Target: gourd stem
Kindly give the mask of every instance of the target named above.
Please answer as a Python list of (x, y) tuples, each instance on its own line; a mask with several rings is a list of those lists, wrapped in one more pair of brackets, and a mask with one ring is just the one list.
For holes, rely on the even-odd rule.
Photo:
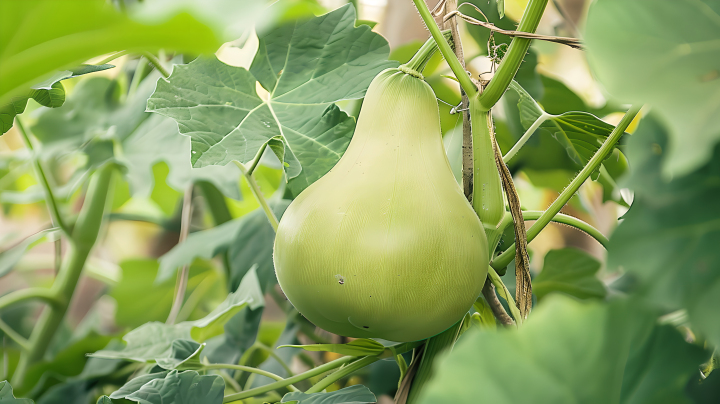
[[(564, 224), (575, 228), (586, 233), (600, 243), (603, 247), (607, 248), (609, 241), (607, 237), (603, 235), (600, 231), (589, 224), (573, 216), (572, 216), (559, 213), (550, 220), (553, 222)], [(542, 211), (522, 211), (524, 221), (533, 220), (537, 220), (546, 212)]]
[[(277, 381), (284, 381), (287, 380), (273, 373), (260, 369), (241, 365), (227, 364), (207, 364), (209, 365), (203, 365), (199, 370), (229, 369), (236, 370), (262, 375)], [(296, 387), (289, 383), (286, 387), (292, 391), (299, 391)]]
[(519, 151), (540, 126), (548, 119), (552, 117), (552, 115), (544, 113), (538, 117), (522, 136), (505, 156), (503, 156), (503, 162), (508, 163)]
[(470, 99), (474, 98), (478, 92), (477, 88), (470, 78), (441, 32), (430, 12), (424, 0), (413, 0), (414, 3), (420, 15), (438, 46), (438, 48), (456, 77), (461, 86)]
[(472, 127), (473, 167), (473, 207), (481, 221), (490, 239), (495, 239), (494, 234), (505, 215), (502, 184), (495, 161), (495, 154), (493, 143), (490, 117), (489, 112), (480, 110), (476, 99), (470, 98), (470, 111)]
[[(479, 108), (486, 111), (490, 110), (499, 100), (505, 92), (516, 74), (530, 46), (531, 39), (526, 38), (514, 37), (496, 72), (483, 92), (478, 95)], [(546, 7), (548, 0), (530, 0), (520, 21), (517, 31), (532, 33), (535, 32)]]
[(437, 356), (448, 349), (452, 349), (460, 331), (463, 319), (461, 319), (447, 330), (437, 335), (427, 339), (418, 369), (412, 381), (406, 402), (406, 404), (413, 404), (417, 402), (428, 380), (432, 377)]
[(268, 204), (266, 199), (263, 194), (259, 186), (252, 175), (248, 173), (247, 168), (241, 163), (237, 161), (234, 161), (241, 171), (246, 179), (254, 196), (264, 211), (274, 231), (277, 232), (278, 226), (278, 220), (274, 213)]
[[(412, 59), (402, 66), (404, 66), (410, 69), (422, 73), (428, 62), (437, 51), (438, 47), (435, 39), (432, 37), (427, 40), (415, 54)], [(442, 34), (445, 40), (449, 42), (452, 48), (454, 48), (454, 44), (453, 42), (451, 30), (444, 30)]]
[[(640, 110), (642, 106), (633, 105), (626, 113), (620, 122), (585, 166), (564, 190), (552, 204), (527, 231), (527, 237), (528, 243), (534, 239), (560, 211), (590, 175), (601, 165), (603, 160), (611, 153), (615, 145), (620, 139), (628, 127)], [(512, 260), (514, 256), (514, 244), (491, 262), (491, 267), (497, 269), (506, 267)]]

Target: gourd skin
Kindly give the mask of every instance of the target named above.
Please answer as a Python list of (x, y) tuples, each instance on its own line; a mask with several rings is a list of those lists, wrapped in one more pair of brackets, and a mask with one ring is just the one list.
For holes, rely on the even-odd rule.
[(430, 337), (443, 331), (462, 318), (479, 295), (487, 274), (488, 256), (486, 237), (482, 225), (454, 179), (443, 147), (437, 103), (432, 88), (422, 80), (396, 69), (386, 69), (375, 78), (368, 89), (352, 140), (346, 152), (332, 170), (301, 193), (290, 205), (280, 221), (274, 248), (274, 263), (279, 283), (291, 303), (310, 321), (327, 331), (350, 337), (373, 337), (396, 341), (414, 341)]

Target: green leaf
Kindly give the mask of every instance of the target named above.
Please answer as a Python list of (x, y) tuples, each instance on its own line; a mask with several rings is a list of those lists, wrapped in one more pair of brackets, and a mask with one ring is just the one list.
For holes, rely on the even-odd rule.
[(367, 387), (361, 385), (355, 385), (327, 393), (314, 393), (308, 394), (300, 392), (294, 392), (288, 393), (282, 398), (281, 403), (306, 404), (370, 404), (378, 402), (375, 396)]
[(715, 147), (713, 160), (687, 176), (667, 180), (660, 172), (668, 157), (668, 136), (664, 128), (652, 115), (642, 120), (628, 147), (634, 169), (626, 185), (635, 192), (633, 205), (611, 237), (608, 249), (608, 267), (622, 269), (636, 278), (639, 295), (649, 302), (668, 310), (686, 309), (693, 329), (700, 332), (716, 346), (720, 346), (720, 284), (720, 214), (720, 148)]
[(100, 397), (99, 397), (96, 403), (97, 404), (113, 404), (112, 400), (111, 400), (108, 396), (104, 395)]
[(88, 381), (71, 381), (64, 383), (58, 384), (51, 387), (37, 400), (37, 404), (86, 404), (94, 401), (96, 394), (93, 390), (93, 386)]
[(0, 105), (0, 126), (2, 130), (0, 134), (6, 133), (13, 125), (15, 116), (23, 113), (29, 99), (33, 99), (38, 103), (43, 106), (51, 108), (56, 108), (62, 106), (65, 101), (65, 91), (60, 81), (65, 79), (82, 75), (98, 71), (106, 70), (114, 67), (114, 65), (106, 64), (101, 65), (82, 65), (75, 68), (57, 73), (43, 82), (32, 87), (26, 94), (11, 98), (10, 104)]
[[(284, 168), (290, 181), (288, 186), (296, 194), (326, 173), (338, 160), (348, 145), (355, 122), (335, 105), (336, 101), (363, 97), (369, 83), (380, 71), (397, 63), (386, 61), (389, 51), (388, 42), (365, 26), (355, 27), (355, 10), (348, 5), (320, 17), (289, 23), (259, 37), (260, 45), (250, 70), (226, 65), (215, 58), (200, 58), (187, 65), (176, 66), (169, 79), (159, 81), (155, 92), (148, 102), (148, 109), (178, 120), (181, 133), (192, 137), (192, 162), (194, 167), (227, 164), (235, 160), (246, 163), (252, 160), (263, 145), (273, 140), (284, 142), (284, 149), (276, 142), (271, 148), (282, 161), (288, 163)], [(269, 94), (262, 96), (255, 89), (258, 80)]]
[[(551, 115), (539, 128), (548, 131), (563, 147), (573, 162), (582, 167), (589, 161), (615, 127), (603, 121), (590, 113), (579, 111), (571, 111), (556, 115)], [(510, 86), (520, 97), (518, 104), (521, 123), (525, 129), (530, 128), (533, 123), (545, 113), (540, 106), (517, 82), (513, 81)], [(609, 155), (604, 162), (619, 177), (625, 170), (627, 166), (627, 161), (621, 153), (617, 151)]]
[[(701, 349), (686, 343), (679, 335), (669, 336), (663, 333), (677, 333), (674, 329), (654, 331), (654, 316), (640, 309), (636, 301), (616, 301), (610, 304), (598, 302), (586, 303), (556, 294), (547, 298), (533, 313), (521, 328), (492, 331), (468, 330), (460, 339), (451, 353), (440, 359), (435, 378), (431, 380), (420, 400), (421, 404), (446, 402), (459, 403), (489, 402), (496, 404), (512, 404), (524, 402), (605, 404), (610, 403), (634, 403), (633, 399), (644, 397), (639, 393), (650, 383), (661, 380), (673, 382), (663, 386), (654, 386), (670, 397), (681, 396), (689, 379), (697, 375), (697, 367), (704, 356)], [(647, 353), (658, 354), (658, 359), (646, 360)]]
[(168, 370), (177, 369), (198, 369), (202, 366), (200, 360), (200, 355), (202, 352), (205, 345), (189, 340), (179, 339), (172, 342), (170, 355), (165, 358), (158, 358), (157, 361), (158, 366)]
[(225, 385), (223, 379), (217, 375), (200, 375), (196, 372), (191, 370), (180, 373), (174, 369), (162, 379), (158, 378), (150, 381), (143, 385), (137, 390), (125, 396), (125, 399), (143, 404), (219, 404), (223, 402), (223, 396)]
[[(665, 174), (684, 175), (701, 166), (711, 158), (714, 144), (720, 139), (720, 72), (717, 62), (717, 55), (720, 50), (720, 18), (717, 0), (644, 1), (640, 0), (600, 0), (593, 3), (588, 12), (585, 37), (588, 60), (595, 75), (609, 92), (623, 102), (648, 103), (662, 118), (669, 130), (668, 156), (662, 164)], [(657, 83), (672, 83), (672, 91)]]
[(110, 395), (109, 398), (114, 399), (122, 399), (136, 391), (138, 391), (142, 386), (151, 381), (157, 379), (164, 379), (171, 371), (163, 371), (165, 372), (152, 373), (138, 376), (130, 380), (117, 390)]
[(0, 253), (0, 277), (4, 276), (13, 269), (23, 256), (27, 250), (40, 243), (47, 241), (54, 241), (59, 235), (59, 228), (53, 228), (41, 231), (25, 239), (16, 245)]
[(12, 97), (19, 95), (27, 89), (51, 75), (53, 71), (63, 70), (97, 56), (121, 50), (136, 51), (153, 51), (163, 49), (194, 53), (210, 53), (215, 51), (221, 44), (210, 29), (185, 13), (175, 15), (161, 22), (150, 25), (135, 22), (102, 0), (67, 0), (60, 2), (53, 0), (26, 0), (22, 1), (3, 1), (0, 6), (0, 69), (3, 73), (3, 79), (0, 83), (0, 106), (9, 102)]
[(353, 340), (345, 344), (322, 344), (300, 345), (281, 345), (277, 348), (289, 347), (296, 348), (300, 348), (309, 351), (333, 352), (341, 355), (354, 356), (379, 356), (385, 349), (384, 345), (374, 340), (365, 338), (361, 338), (359, 339)]
[(500, 18), (504, 18), (505, 14), (505, 9), (504, 0), (496, 0), (497, 4), (497, 8), (498, 12)]
[(193, 169), (189, 161), (190, 153), (190, 139), (179, 134), (176, 123), (171, 120), (145, 111), (148, 98), (154, 90), (159, 73), (153, 72), (142, 82), (133, 95), (122, 101), (115, 95), (118, 82), (104, 77), (91, 77), (79, 83), (62, 109), (43, 111), (38, 120), (31, 130), (43, 144), (43, 151), (45, 155), (73, 152), (84, 145), (83, 150), (89, 159), (89, 166), (99, 166), (109, 159), (114, 159), (125, 166), (123, 172), (129, 183), (133, 196), (150, 197), (154, 183), (152, 173), (153, 166), (161, 162), (167, 163), (170, 170), (167, 179), (168, 186), (183, 193), (191, 183), (204, 180), (213, 183), (228, 197), (240, 200), (239, 181), (240, 172), (236, 166), (212, 167)]
[(34, 404), (33, 400), (29, 399), (15, 398), (13, 394), (13, 390), (12, 387), (8, 381), (0, 381), (0, 402), (10, 404)]
[[(209, 259), (227, 250), (231, 261), (231, 288), (236, 288), (240, 283), (250, 268), (255, 265), (263, 292), (277, 282), (275, 277), (272, 259), (272, 252), (275, 234), (262, 209), (258, 209), (253, 212), (210, 229), (191, 233), (183, 243), (177, 245), (159, 259), (160, 265), (156, 283), (165, 282), (174, 278), (177, 269), (192, 262), (197, 258), (204, 258)], [(270, 205), (277, 217), (280, 218), (289, 204), (290, 200), (282, 200), (278, 202), (271, 201)]]
[(588, 254), (580, 250), (572, 248), (567, 248), (556, 250), (552, 250), (545, 256), (543, 268), (539, 275), (532, 280), (533, 291), (540, 300), (550, 293), (555, 292), (561, 292), (581, 299), (596, 298), (604, 298), (607, 292), (603, 284), (596, 276), (601, 266), (600, 262)]
[[(246, 307), (255, 309), (264, 305), (263, 296), (259, 286), (255, 270), (251, 269), (236, 291), (230, 294), (223, 302), (204, 318), (193, 321), (187, 321), (172, 325), (156, 322), (149, 322), (127, 333), (123, 338), (127, 345), (121, 350), (101, 350), (89, 356), (112, 359), (123, 359), (141, 362), (158, 362), (169, 363), (179, 359), (190, 359), (177, 357), (180, 352), (190, 353), (193, 344), (182, 342), (176, 343), (176, 340), (192, 340), (198, 343), (202, 343), (208, 339), (223, 333), (223, 327), (233, 316)], [(200, 348), (196, 348), (191, 354), (195, 356)]]

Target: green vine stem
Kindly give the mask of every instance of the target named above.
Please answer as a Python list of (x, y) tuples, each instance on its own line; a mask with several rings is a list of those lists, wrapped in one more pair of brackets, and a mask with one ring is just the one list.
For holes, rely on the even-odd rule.
[(543, 114), (538, 117), (522, 136), (515, 144), (506, 154), (503, 158), (503, 162), (506, 163), (512, 159), (525, 144), (538, 128), (547, 120), (554, 116), (543, 112)]
[[(185, 264), (178, 272), (176, 280), (176, 287), (173, 301), (170, 312), (165, 324), (174, 324), (181, 309), (184, 301), (186, 292), (189, 275), (189, 264)], [(181, 229), (178, 244), (184, 243), (188, 236), (190, 226), (192, 219), (192, 213), (193, 209), (192, 202), (194, 186), (191, 184), (186, 190), (184, 194), (181, 216)]]
[(222, 403), (227, 403), (253, 397), (278, 389), (283, 388), (306, 379), (320, 375), (326, 372), (337, 368), (358, 358), (353, 356), (345, 356), (312, 369), (292, 377), (266, 385), (229, 395), (225, 396)]
[(480, 109), (476, 98), (470, 98), (470, 113), (472, 125), (473, 169), (473, 207), (484, 227), (489, 240), (495, 239), (498, 227), (505, 216), (505, 210), (502, 185), (495, 159), (495, 152), (493, 144), (493, 134), (490, 113)]
[[(532, 241), (540, 232), (560, 211), (585, 181), (595, 170), (599, 168), (603, 161), (612, 151), (615, 145), (620, 139), (623, 134), (640, 110), (641, 106), (633, 105), (626, 113), (620, 122), (611, 133), (602, 145), (585, 166), (552, 204), (537, 220), (527, 231), (527, 238), (528, 242)], [(504, 268), (511, 262), (514, 257), (514, 245), (510, 248), (494, 259), (491, 264), (492, 268), (497, 269)]]
[(113, 174), (116, 170), (116, 165), (108, 164), (101, 168), (91, 177), (87, 192), (86, 197), (68, 242), (68, 248), (58, 275), (51, 288), (51, 293), (58, 298), (58, 304), (46, 307), (40, 316), (28, 342), (29, 348), (21, 357), (12, 380), (14, 386), (22, 387), (28, 367), (43, 357), (64, 318), (88, 256), (97, 240), (112, 183)]
[(406, 404), (413, 404), (417, 402), (425, 386), (432, 376), (437, 356), (448, 349), (452, 348), (459, 335), (463, 320), (462, 319), (448, 329), (441, 333), (428, 339), (425, 344), (424, 351), (417, 371), (414, 376), (406, 402)]
[(40, 300), (50, 305), (59, 306), (63, 304), (61, 297), (56, 294), (52, 289), (38, 287), (36, 288), (27, 288), (11, 292), (1, 297), (0, 298), (0, 309), (4, 308), (23, 301), (34, 299)]
[(53, 226), (60, 228), (64, 235), (69, 236), (71, 231), (62, 219), (57, 202), (44, 170), (37, 156), (34, 155), (35, 151), (34, 147), (20, 119), (16, 117), (15, 122), (19, 132), (29, 150), (33, 154), (31, 157), (33, 166), (36, 172), (39, 181), (44, 193), (46, 203), (52, 220)]
[(153, 54), (149, 52), (144, 52), (140, 53), (148, 60), (148, 62), (160, 72), (164, 78), (168, 78), (170, 76), (170, 72), (165, 68), (161, 60)]
[[(262, 375), (277, 381), (284, 381), (287, 380), (273, 373), (260, 369), (241, 365), (225, 364), (207, 364), (196, 370), (208, 370), (227, 369), (238, 370), (240, 371)], [(293, 391), (299, 391), (296, 387), (291, 384), (284, 386)]]
[[(517, 326), (521, 325), (523, 321), (523, 317), (522, 317), (516, 304), (511, 294), (505, 285), (500, 277), (492, 266), (490, 266), (488, 272), (488, 276), (492, 283), (496, 287), (497, 292), (508, 304), (508, 306)], [(512, 249), (507, 249), (509, 250), (515, 251)]]
[[(496, 72), (483, 92), (478, 95), (479, 108), (483, 110), (489, 110), (496, 104), (507, 89), (518, 70), (529, 48), (532, 39), (515, 37), (512, 41)], [(532, 33), (536, 31), (547, 4), (549, 0), (531, 0), (526, 8), (518, 26), (517, 31)]]
[(305, 392), (308, 394), (321, 392), (334, 383), (344, 377), (379, 360), (380, 358), (376, 356), (367, 356), (355, 361), (333, 373), (327, 376), (319, 382), (314, 385)]
[(25, 351), (29, 350), (29, 345), (27, 340), (21, 335), (14, 330), (6, 323), (0, 318), (0, 330), (9, 338), (21, 347)]
[(264, 211), (269, 221), (275, 232), (277, 232), (278, 226), (278, 220), (274, 213), (270, 207), (259, 186), (252, 175), (244, 165), (237, 161), (233, 161), (238, 167), (247, 181), (254, 196)]
[[(572, 216), (559, 213), (550, 220), (553, 222), (568, 225), (586, 233), (600, 243), (603, 247), (607, 248), (609, 241), (607, 237), (603, 235), (600, 231), (586, 222)], [(538, 220), (544, 213), (544, 211), (523, 211), (523, 220)]]
[(118, 58), (126, 55), (130, 53), (129, 51), (122, 51), (115, 53), (96, 63), (97, 65), (101, 65), (106, 64)]
[[(415, 54), (410, 61), (403, 65), (404, 66), (412, 70), (419, 72), (423, 71), (428, 62), (437, 51), (438, 47), (433, 36), (427, 40)], [(452, 34), (450, 30), (446, 30), (441, 32), (445, 40), (449, 42), (452, 48), (454, 48)]]
[(250, 359), (252, 355), (255, 351), (259, 349), (266, 352), (269, 356), (276, 360), (291, 377), (295, 375), (290, 368), (280, 356), (275, 353), (273, 349), (265, 345), (260, 342), (256, 341), (253, 345), (244, 352), (239, 361), (239, 365), (245, 365)]
[(444, 37), (443, 34), (435, 22), (424, 0), (413, 0), (414, 3), (420, 15), (438, 46), (438, 48), (456, 77), (461, 86), (470, 99), (474, 98), (478, 92), (477, 88), (463, 67), (452, 49)]

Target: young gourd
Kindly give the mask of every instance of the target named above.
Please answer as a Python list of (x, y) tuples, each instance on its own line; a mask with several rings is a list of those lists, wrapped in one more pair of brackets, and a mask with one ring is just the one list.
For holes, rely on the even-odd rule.
[(486, 237), (482, 225), (454, 179), (443, 147), (437, 102), (433, 91), (419, 73), (402, 66), (383, 71), (372, 81), (365, 98), (354, 135), (346, 152), (332, 170), (300, 194), (290, 205), (280, 221), (274, 248), (274, 263), (279, 284), (291, 303), (309, 320), (325, 330), (348, 337), (374, 337), (394, 341), (413, 341), (428, 338), (445, 330), (462, 318), (480, 294), (487, 274), (488, 256)]

